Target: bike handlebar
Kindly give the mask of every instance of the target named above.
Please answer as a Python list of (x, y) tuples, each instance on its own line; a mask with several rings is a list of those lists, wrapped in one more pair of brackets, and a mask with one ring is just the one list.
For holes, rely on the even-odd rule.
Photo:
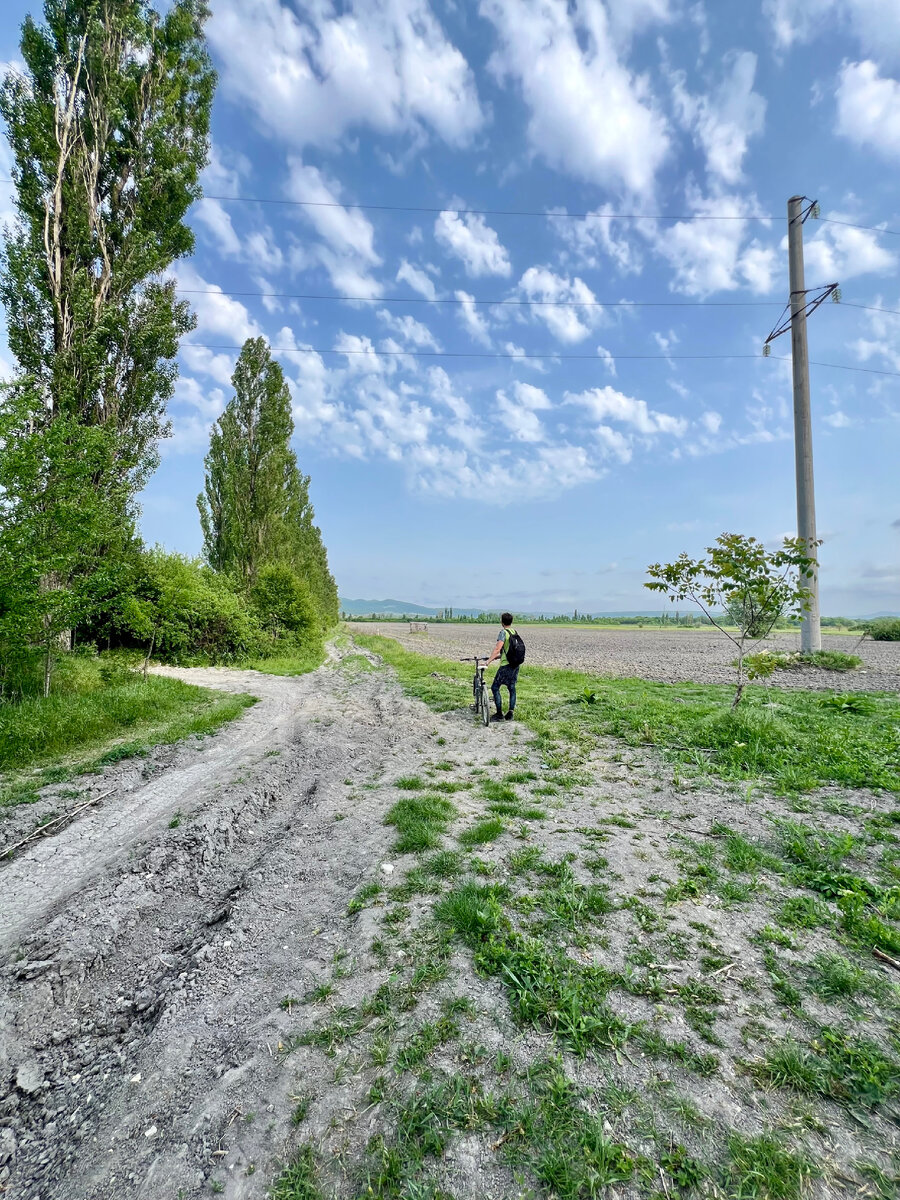
[(464, 662), (475, 661), (476, 663), (481, 662), (489, 662), (487, 657), (472, 656), (468, 656), (459, 660), (459, 661)]

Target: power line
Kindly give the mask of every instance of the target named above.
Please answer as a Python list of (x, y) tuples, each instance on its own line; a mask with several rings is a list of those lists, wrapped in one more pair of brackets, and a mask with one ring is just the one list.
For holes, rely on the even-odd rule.
[[(604, 360), (598, 354), (516, 353), (493, 351), (381, 350), (374, 347), (351, 349), (304, 347), (269, 347), (273, 353), (285, 353), (356, 356), (431, 358), (471, 358), (480, 359), (592, 361), (603, 364)], [(610, 354), (612, 361), (694, 361), (755, 360), (775, 362), (791, 362), (790, 356), (766, 356), (756, 354)], [(900, 372), (810, 360), (811, 365), (834, 369), (895, 377), (900, 378)], [(239, 345), (222, 345), (184, 342), (181, 349), (197, 348), (218, 351), (240, 352), (243, 347)]]
[[(543, 210), (515, 210), (468, 208), (454, 208), (449, 206), (397, 205), (327, 201), (204, 193), (201, 198), (227, 203), (248, 203), (292, 207), (338, 209), (383, 212), (403, 212), (429, 214), (449, 213), (456, 216), (469, 216), (520, 217), (563, 220), (649, 220), (672, 221), (780, 221), (780, 217), (770, 214), (694, 214), (650, 213), (609, 213), (596, 211), (558, 212)], [(824, 217), (818, 217), (823, 222), (900, 237), (900, 230)], [(0, 178), (0, 184), (15, 184), (13, 179)]]
[(408, 303), (440, 305), (466, 305), (544, 307), (572, 307), (581, 308), (604, 307), (775, 307), (779, 301), (672, 301), (541, 300), (510, 298), (502, 299), (480, 298), (430, 298), (419, 296), (359, 296), (334, 294), (239, 291), (220, 289), (192, 289), (179, 287), (175, 290), (182, 295), (224, 295), (229, 297), (295, 299), (307, 301), (323, 301), (404, 304)]
[[(355, 303), (388, 304), (465, 305), (539, 307), (568, 307), (577, 308), (608, 307), (631, 308), (656, 307), (690, 308), (698, 307), (776, 307), (780, 302), (776, 300), (748, 301), (729, 300), (719, 301), (656, 300), (652, 301), (624, 300), (615, 301), (601, 300), (587, 301), (569, 300), (498, 299), (471, 297), (466, 299), (450, 298), (428, 298), (420, 296), (363, 296), (317, 293), (284, 293), (220, 289), (195, 289), (178, 287), (176, 291), (181, 295), (219, 295), (237, 298), (297, 299), (307, 302), (329, 301)], [(842, 300), (840, 306), (900, 316), (900, 310)]]

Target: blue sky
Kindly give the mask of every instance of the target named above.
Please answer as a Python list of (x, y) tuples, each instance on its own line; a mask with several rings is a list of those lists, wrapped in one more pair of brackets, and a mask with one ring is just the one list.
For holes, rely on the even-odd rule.
[[(295, 438), (342, 595), (436, 603), (600, 611), (653, 606), (642, 585), (646, 563), (701, 549), (725, 529), (773, 540), (795, 529), (790, 367), (772, 359), (686, 359), (687, 355), (757, 355), (787, 296), (786, 200), (796, 192), (818, 200), (825, 219), (805, 225), (807, 285), (840, 282), (845, 302), (900, 310), (900, 237), (878, 229), (900, 230), (900, 7), (895, 0), (768, 0), (746, 4), (691, 0), (486, 0), (475, 2), (214, 0), (208, 34), (219, 77), (205, 199), (192, 211), (196, 250), (175, 272), (199, 319), (182, 352), (171, 439), (142, 501), (144, 538), (192, 554), (202, 545), (196, 506), (210, 424), (228, 400), (236, 349), (248, 335), (264, 334), (277, 349), (294, 396)], [(900, 609), (900, 377), (812, 367), (813, 420), (823, 611), (831, 614)], [(900, 316), (826, 303), (809, 322), (812, 360), (900, 373)], [(0, 17), (0, 59), (15, 63), (20, 21), (35, 4), (8, 0)], [(9, 152), (0, 145), (0, 175), (9, 176)], [(10, 189), (0, 186), (0, 213), (9, 213)], [(772, 354), (790, 354), (786, 336)]]

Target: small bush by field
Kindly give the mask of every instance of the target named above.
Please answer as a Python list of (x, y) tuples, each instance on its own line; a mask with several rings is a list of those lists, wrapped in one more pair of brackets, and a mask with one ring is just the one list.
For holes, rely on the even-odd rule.
[(879, 618), (871, 622), (868, 626), (868, 632), (871, 638), (876, 641), (900, 641), (900, 618)]

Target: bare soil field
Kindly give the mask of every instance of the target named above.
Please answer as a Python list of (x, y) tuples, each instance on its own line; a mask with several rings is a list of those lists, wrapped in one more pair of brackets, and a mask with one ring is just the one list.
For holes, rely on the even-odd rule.
[[(520, 630), (527, 646), (527, 664), (569, 668), (586, 673), (666, 682), (731, 683), (734, 678), (735, 647), (719, 632), (640, 630), (629, 631), (525, 625)], [(823, 635), (823, 649), (856, 654), (865, 662), (863, 668), (844, 674), (807, 668), (793, 671), (778, 671), (771, 681), (773, 686), (818, 689), (885, 691), (900, 690), (900, 643), (864, 641), (841, 635)], [(430, 624), (425, 632), (410, 633), (407, 623), (367, 622), (349, 625), (350, 629), (394, 638), (407, 648), (421, 654), (451, 658), (489, 653), (497, 635), (493, 626), (477, 624)], [(799, 651), (799, 634), (778, 634), (762, 643), (760, 648)]]
[[(887, 1048), (900, 1016), (900, 974), (856, 950), (838, 972), (839, 901), (801, 896), (778, 860), (816, 836), (846, 856), (893, 854), (896, 796), (831, 788), (796, 799), (681, 776), (653, 752), (608, 740), (552, 747), (515, 722), (482, 728), (465, 707), (438, 714), (408, 696), (376, 656), (344, 649), (312, 675), (282, 678), (235, 670), (178, 670), (188, 681), (259, 696), (258, 704), (216, 735), (80, 778), (80, 798), (48, 788), (43, 801), (0, 825), (9, 846), (44, 812), (103, 796), (70, 825), (0, 862), (0, 1193), (5, 1200), (323, 1200), (380, 1197), (476, 1200), (609, 1196), (615, 1200), (892, 1198), (900, 1184), (900, 1069)], [(531, 656), (598, 651), (572, 632), (528, 635)], [(490, 642), (490, 627), (450, 633), (454, 653)]]

